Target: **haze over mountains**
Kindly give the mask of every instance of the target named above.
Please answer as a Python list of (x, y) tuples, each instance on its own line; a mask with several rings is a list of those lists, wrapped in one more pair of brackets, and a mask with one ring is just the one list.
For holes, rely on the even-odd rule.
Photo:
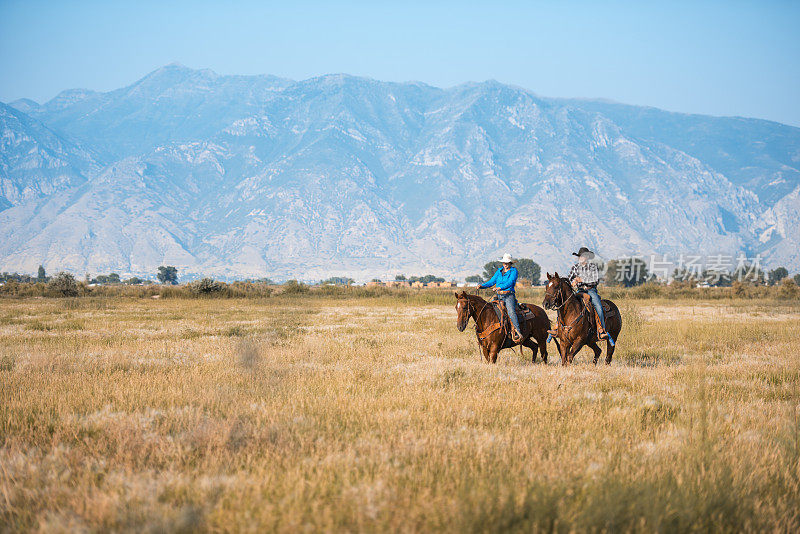
[(160, 264), (177, 265), (181, 274), (313, 279), (343, 274), (361, 280), (398, 273), (464, 276), (505, 251), (535, 259), (546, 268), (563, 268), (571, 251), (585, 244), (607, 258), (633, 254), (762, 254), (764, 266), (800, 267), (800, 129), (764, 120), (689, 115), (601, 101), (542, 98), (527, 90), (491, 81), (443, 89), (419, 83), (390, 83), (344, 75), (327, 75), (298, 82), (269, 76), (221, 76), (209, 71), (168, 64), (127, 87), (106, 93), (77, 89), (65, 91), (43, 105), (26, 99), (0, 105), (0, 271), (35, 272), (40, 262), (50, 271), (152, 275)]

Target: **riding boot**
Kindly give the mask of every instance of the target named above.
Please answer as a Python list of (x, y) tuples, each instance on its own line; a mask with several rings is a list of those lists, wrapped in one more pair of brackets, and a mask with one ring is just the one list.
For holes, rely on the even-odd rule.
[(512, 341), (516, 343), (517, 343), (521, 342), (523, 338), (521, 334), (519, 332), (512, 328)]
[(598, 339), (608, 339), (609, 335), (603, 327), (602, 322), (597, 312), (593, 307), (594, 312), (594, 316), (596, 324), (597, 334)]

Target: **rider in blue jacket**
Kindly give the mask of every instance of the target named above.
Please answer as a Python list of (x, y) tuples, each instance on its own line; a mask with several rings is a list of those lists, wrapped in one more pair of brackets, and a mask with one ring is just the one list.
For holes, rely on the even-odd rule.
[(493, 288), (498, 298), (504, 302), (510, 319), (514, 329), (512, 333), (512, 338), (516, 343), (522, 339), (520, 326), (516, 311), (517, 309), (517, 302), (515, 294), (515, 286), (518, 276), (517, 270), (513, 265), (514, 261), (510, 254), (506, 253), (501, 260), (502, 268), (498, 269), (491, 279), (479, 286), (479, 288), (488, 288), (494, 286)]

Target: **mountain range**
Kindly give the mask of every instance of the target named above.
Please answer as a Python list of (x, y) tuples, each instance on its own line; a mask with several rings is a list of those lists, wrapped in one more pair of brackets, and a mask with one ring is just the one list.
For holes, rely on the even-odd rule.
[(800, 129), (766, 120), (684, 114), (599, 100), (544, 98), (522, 88), (491, 81), (440, 88), (420, 83), (393, 83), (339, 74), (296, 81), (270, 76), (225, 76), (172, 63), (126, 87), (105, 93), (71, 88), (42, 105), (26, 98), (0, 106), (0, 271), (35, 272), (40, 263), (48, 270), (152, 276), (159, 265), (175, 265), (184, 276), (297, 278), (307, 280), (343, 275), (358, 279), (430, 272), (455, 278), (478, 272), (484, 263), (506, 252), (536, 259), (547, 271), (567, 266), (572, 251), (585, 244), (606, 259), (634, 254), (760, 256), (762, 265), (800, 270)]

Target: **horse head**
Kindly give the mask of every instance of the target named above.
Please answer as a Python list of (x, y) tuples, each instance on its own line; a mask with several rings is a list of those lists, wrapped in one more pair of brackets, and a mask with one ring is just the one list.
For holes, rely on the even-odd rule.
[(562, 306), (572, 293), (572, 288), (568, 280), (559, 276), (556, 271), (552, 276), (547, 272), (547, 281), (543, 303), (543, 307), (547, 309), (554, 309)]
[(464, 332), (470, 317), (476, 312), (474, 305), (465, 291), (462, 291), (460, 294), (456, 291), (455, 296), (457, 300), (456, 304), (457, 318), (457, 327), (460, 332)]

